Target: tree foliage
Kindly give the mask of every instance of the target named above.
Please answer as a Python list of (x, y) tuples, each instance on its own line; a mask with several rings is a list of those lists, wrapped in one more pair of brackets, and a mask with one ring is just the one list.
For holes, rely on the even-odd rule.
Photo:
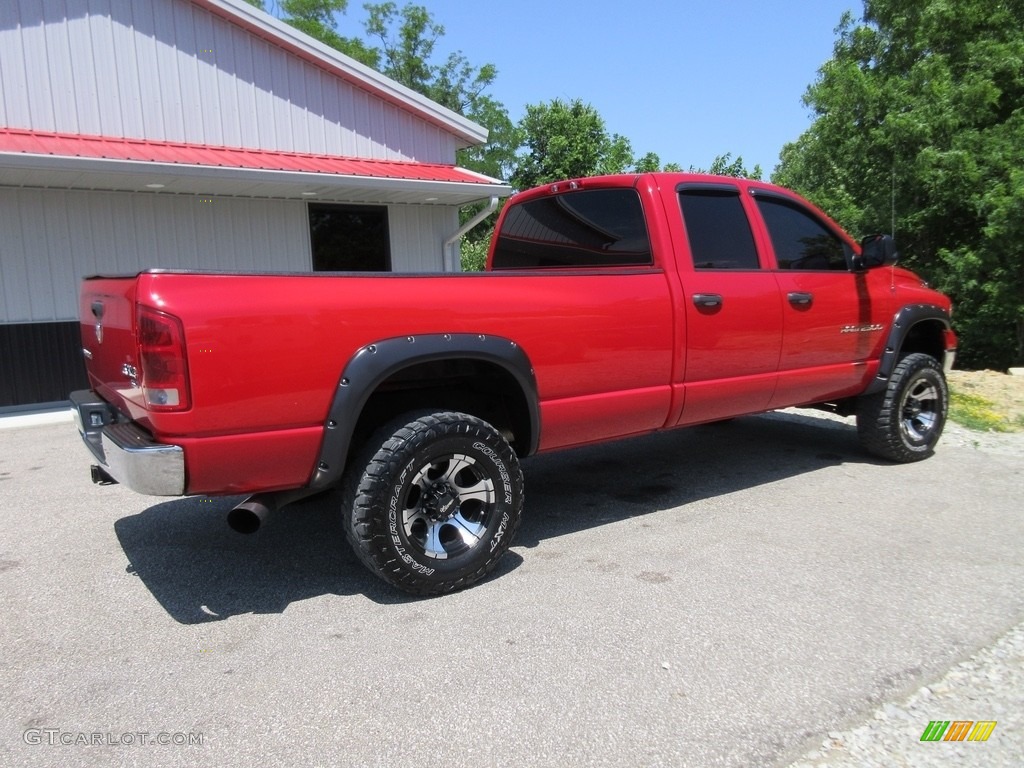
[(472, 272), (484, 270), (489, 249), (490, 241), (490, 237), (472, 239), (464, 238), (460, 245), (460, 264), (462, 272)]
[(562, 179), (631, 172), (680, 171), (680, 167), (674, 163), (662, 165), (659, 157), (654, 151), (635, 158), (630, 140), (618, 133), (609, 133), (604, 120), (593, 106), (578, 99), (567, 101), (556, 99), (549, 102), (526, 106), (526, 113), (518, 124), (519, 149), (510, 178), (511, 184), (519, 190)]
[(264, 10), (269, 10), (292, 26), (370, 67), (378, 68), (379, 54), (358, 38), (344, 37), (338, 31), (336, 18), (337, 14), (343, 14), (347, 10), (348, 0), (270, 0), (269, 4), (263, 0), (246, 0), (252, 5)]
[(525, 189), (556, 180), (624, 172), (633, 165), (633, 157), (630, 142), (623, 136), (608, 133), (604, 121), (594, 107), (577, 99), (568, 102), (557, 99), (547, 103), (527, 105), (525, 114), (519, 124), (525, 152), (520, 155), (510, 181), (518, 189)]
[(865, 0), (865, 14), (858, 23), (847, 13), (839, 24), (833, 57), (821, 68), (804, 101), (814, 111), (814, 123), (796, 142), (786, 146), (773, 180), (803, 192), (855, 233), (893, 230), (905, 261), (950, 294), (956, 306), (954, 318), (961, 340), (959, 359), (967, 366), (1004, 368), (1024, 360), (1024, 0)]
[(744, 166), (742, 155), (733, 160), (731, 152), (716, 156), (708, 170), (690, 167), (689, 171), (696, 173), (706, 173), (715, 175), (758, 180), (762, 179), (762, 170), (760, 165), (756, 164), (753, 169), (749, 170)]
[(494, 64), (474, 65), (459, 51), (452, 52), (438, 62), (436, 55), (437, 44), (446, 32), (425, 7), (409, 3), (400, 9), (394, 2), (365, 5), (369, 15), (366, 25), (367, 34), (379, 43), (380, 64), (379, 69), (385, 75), (457, 113), (470, 119), (488, 129), (489, 136), (486, 144), (460, 150), (458, 164), (494, 178), (504, 178), (510, 173), (518, 141), (517, 132), (505, 106), (487, 93), (498, 75)]

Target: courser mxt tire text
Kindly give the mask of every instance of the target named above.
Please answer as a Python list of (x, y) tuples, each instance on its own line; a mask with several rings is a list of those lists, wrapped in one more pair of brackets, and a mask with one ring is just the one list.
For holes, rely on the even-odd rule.
[(342, 496), (345, 533), (359, 558), (379, 577), (412, 595), (436, 595), (468, 587), (491, 571), (508, 548), (519, 526), (523, 501), (523, 478), (517, 457), (503, 436), (492, 426), (476, 417), (454, 412), (405, 415), (380, 430), (347, 473)]
[(942, 367), (932, 356), (914, 352), (899, 361), (883, 391), (862, 397), (858, 402), (856, 418), (859, 438), (868, 451), (880, 457), (899, 462), (911, 462), (930, 457), (942, 433), (947, 416), (949, 397), (947, 385)]

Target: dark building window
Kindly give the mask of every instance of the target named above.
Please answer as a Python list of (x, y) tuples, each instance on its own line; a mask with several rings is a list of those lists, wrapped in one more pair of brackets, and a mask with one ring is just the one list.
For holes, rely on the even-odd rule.
[(309, 204), (309, 211), (313, 271), (390, 271), (389, 230), (387, 208), (380, 206), (363, 206), (320, 204)]

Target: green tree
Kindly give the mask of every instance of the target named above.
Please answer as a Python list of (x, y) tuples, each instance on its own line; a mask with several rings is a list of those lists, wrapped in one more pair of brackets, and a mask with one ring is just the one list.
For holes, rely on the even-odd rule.
[(863, 20), (856, 21), (847, 13), (840, 22), (832, 58), (823, 67), (803, 98), (816, 117), (811, 127), (795, 142), (784, 147), (774, 181), (804, 193), (855, 233), (893, 230), (905, 261), (951, 295), (955, 304), (954, 320), (961, 339), (959, 358), (965, 366), (1003, 368), (1024, 361), (1024, 0), (866, 0)]
[(463, 272), (481, 271), (485, 268), (490, 242), (490, 238), (482, 238), (472, 239), (464, 238), (460, 245), (460, 252), (461, 268)]
[[(518, 141), (516, 131), (504, 105), (487, 94), (498, 73), (493, 64), (474, 67), (461, 52), (450, 53), (442, 62), (435, 61), (436, 48), (444, 33), (444, 27), (437, 23), (425, 7), (409, 3), (400, 9), (393, 1), (364, 5), (368, 15), (364, 24), (367, 40), (340, 35), (336, 18), (347, 10), (348, 0), (273, 0), (271, 10), (289, 24), (434, 101), (486, 127), (490, 135), (485, 145), (460, 150), (458, 163), (489, 176), (504, 178), (510, 171)], [(264, 0), (247, 0), (255, 6), (265, 8)]]
[(659, 155), (653, 152), (649, 152), (633, 161), (633, 171), (640, 173), (657, 172), (661, 171), (668, 172), (682, 172), (681, 166), (676, 163), (667, 163), (662, 165)]
[(349, 0), (271, 0), (270, 9), (263, 0), (246, 0), (251, 4), (263, 10), (269, 10), (283, 20), (312, 37), (342, 52), (368, 66), (376, 68), (379, 62), (379, 53), (356, 38), (345, 37), (338, 33), (336, 15), (345, 13)]
[(706, 173), (714, 175), (761, 180), (762, 172), (760, 165), (755, 165), (753, 169), (749, 170), (744, 166), (742, 156), (737, 156), (735, 160), (732, 159), (732, 153), (716, 156), (711, 165), (707, 170), (690, 167), (689, 171), (696, 173)]
[(568, 102), (556, 99), (550, 102), (526, 106), (526, 113), (519, 124), (525, 151), (518, 159), (510, 180), (516, 189), (525, 189), (555, 180), (625, 172), (634, 164), (629, 140), (617, 134), (609, 134), (603, 120), (595, 108), (578, 99)]
[(655, 152), (649, 152), (634, 161), (634, 170), (639, 173), (658, 172), (661, 168), (661, 163), (660, 158)]
[(450, 53), (441, 61), (436, 60), (437, 45), (446, 32), (425, 7), (408, 3), (401, 9), (393, 2), (365, 5), (369, 15), (366, 24), (367, 35), (379, 42), (380, 71), (396, 81), (488, 129), (489, 136), (486, 144), (459, 150), (458, 164), (489, 176), (503, 179), (510, 173), (519, 136), (505, 106), (487, 93), (497, 77), (497, 68), (492, 64), (473, 66), (460, 51)]

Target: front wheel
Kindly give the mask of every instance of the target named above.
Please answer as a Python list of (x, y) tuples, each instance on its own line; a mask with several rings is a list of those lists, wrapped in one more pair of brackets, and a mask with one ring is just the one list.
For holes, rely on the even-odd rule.
[(523, 478), (517, 457), (503, 436), (492, 426), (470, 415), (452, 412), (404, 416), (380, 431), (348, 473), (343, 495), (344, 530), (358, 557), (379, 577), (411, 594), (424, 595), (440, 594), (467, 587), (489, 573), (507, 550), (519, 525), (523, 500)]
[(892, 461), (911, 462), (926, 458), (932, 454), (943, 430), (947, 415), (949, 399), (948, 389), (941, 365), (932, 356), (915, 352), (902, 359), (895, 368), (884, 391), (861, 397), (857, 407), (857, 429), (862, 443), (869, 452)]

